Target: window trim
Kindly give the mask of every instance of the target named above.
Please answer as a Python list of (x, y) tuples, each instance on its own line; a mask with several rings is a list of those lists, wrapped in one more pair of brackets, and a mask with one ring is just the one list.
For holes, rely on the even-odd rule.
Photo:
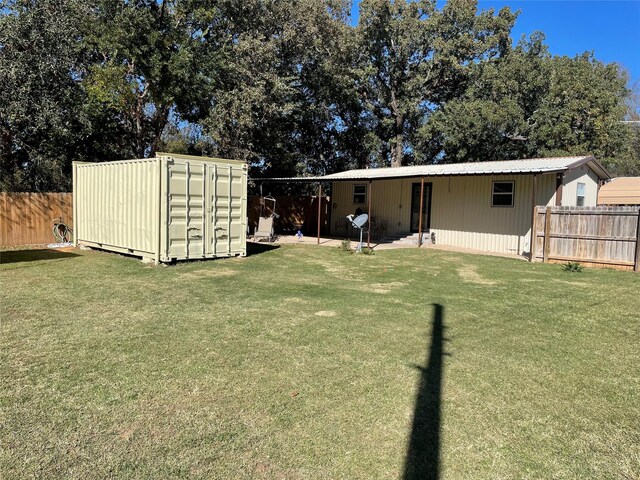
[[(492, 181), (491, 190), (491, 208), (513, 208), (515, 203), (515, 180), (496, 180)], [(509, 205), (498, 205), (494, 204), (494, 195), (505, 196), (510, 195), (511, 201)], [(497, 183), (510, 183), (512, 187), (510, 193), (500, 192), (496, 193), (494, 190)]]
[[(577, 182), (576, 187), (576, 206), (585, 206), (586, 194), (586, 183), (582, 182)], [(580, 189), (580, 185), (582, 185), (582, 195), (580, 195), (579, 191)], [(582, 199), (582, 205), (580, 205), (580, 199)]]
[[(366, 205), (367, 201), (367, 197), (368, 193), (367, 184), (363, 183), (358, 183), (360, 184), (353, 184), (352, 187), (352, 204), (355, 205)], [(356, 187), (364, 187), (364, 192), (360, 193), (356, 193)], [(358, 196), (362, 196), (363, 198), (362, 202), (356, 202), (356, 195)]]

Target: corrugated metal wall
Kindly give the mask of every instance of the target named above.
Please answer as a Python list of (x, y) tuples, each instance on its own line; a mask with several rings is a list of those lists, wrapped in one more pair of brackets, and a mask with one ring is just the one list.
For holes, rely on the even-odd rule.
[[(499, 176), (458, 177), (435, 183), (434, 188), (434, 201), (432, 223), (432, 228), (436, 233), (436, 243), (486, 251), (521, 255), (530, 251), (530, 233), (533, 210), (532, 199), (533, 176), (527, 175)], [(491, 207), (492, 181), (514, 181), (514, 207)], [(539, 175), (537, 181), (537, 205), (547, 205), (554, 201), (555, 175)]]
[(152, 255), (156, 253), (159, 232), (158, 205), (160, 198), (158, 171), (159, 159), (138, 160), (87, 164), (74, 164), (74, 172), (75, 234), (78, 241), (99, 244), (105, 247), (116, 247)]
[(247, 165), (237, 161), (162, 154), (158, 158), (93, 164), (74, 163), (74, 208), (76, 212), (76, 237), (79, 243), (150, 258), (159, 261), (220, 257), (246, 254), (247, 180)]
[[(520, 254), (529, 253), (530, 231), (533, 208), (531, 199), (532, 175), (466, 176), (424, 178), (426, 183), (432, 183), (431, 231), (436, 233), (436, 243), (493, 252)], [(410, 229), (412, 183), (419, 183), (421, 179), (375, 180), (372, 185), (372, 213), (374, 221), (385, 222), (387, 226), (386, 235), (408, 234)], [(366, 184), (369, 189), (368, 182), (335, 182), (333, 186), (333, 217), (332, 233), (339, 234), (339, 224), (346, 215), (354, 212), (359, 207), (366, 212), (368, 205), (357, 205), (353, 203), (353, 184)], [(491, 207), (491, 197), (492, 181), (514, 180), (514, 207)], [(551, 205), (555, 200), (555, 174), (538, 175), (537, 188), (537, 205)]]
[(562, 206), (577, 206), (577, 183), (585, 183), (585, 199), (583, 207), (592, 207), (597, 205), (598, 187), (598, 177), (588, 166), (583, 165), (567, 172), (564, 178), (563, 183)]

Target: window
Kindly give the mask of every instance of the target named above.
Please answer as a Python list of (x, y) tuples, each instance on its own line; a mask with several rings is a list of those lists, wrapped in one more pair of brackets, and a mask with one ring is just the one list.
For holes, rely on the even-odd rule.
[(364, 184), (355, 184), (357, 185), (353, 185), (353, 204), (365, 204), (366, 200), (366, 185)]
[(492, 183), (492, 200), (491, 207), (513, 207), (514, 203), (514, 181), (497, 181)]
[(579, 206), (584, 206), (585, 202), (585, 183), (582, 183), (578, 182), (577, 185), (577, 194), (576, 205)]

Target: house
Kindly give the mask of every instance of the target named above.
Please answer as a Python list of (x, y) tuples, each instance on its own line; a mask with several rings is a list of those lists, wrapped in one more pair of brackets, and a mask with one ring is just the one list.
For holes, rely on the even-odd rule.
[(640, 205), (640, 177), (618, 177), (602, 185), (598, 193), (598, 205)]
[(336, 236), (346, 236), (351, 234), (345, 218), (349, 213), (368, 213), (370, 217), (370, 234), (374, 237), (399, 237), (423, 232), (423, 241), (439, 244), (505, 254), (530, 255), (533, 210), (535, 205), (562, 206), (597, 206), (599, 184), (611, 176), (593, 156), (582, 156), (448, 164), (441, 164), (352, 170), (329, 175), (313, 177), (268, 179), (270, 181), (331, 183), (331, 205), (329, 233)]

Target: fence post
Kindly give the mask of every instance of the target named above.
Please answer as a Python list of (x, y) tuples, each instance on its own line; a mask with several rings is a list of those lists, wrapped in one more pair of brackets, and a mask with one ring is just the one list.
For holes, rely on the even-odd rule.
[(636, 244), (634, 264), (634, 271), (636, 272), (640, 272), (640, 208), (638, 211), (638, 220), (636, 230)]
[(73, 239), (73, 246), (77, 248), (78, 246), (78, 235), (77, 220), (76, 189), (77, 188), (76, 181), (76, 165), (72, 162), (72, 217), (72, 227), (73, 231), (72, 235)]
[(550, 249), (550, 234), (551, 212), (551, 207), (547, 206), (545, 214), (544, 238), (543, 262), (547, 264), (548, 260)]
[(321, 228), (321, 210), (322, 188), (322, 184), (318, 182), (318, 195), (317, 200), (318, 198), (317, 219), (317, 242), (318, 246), (320, 244)]

